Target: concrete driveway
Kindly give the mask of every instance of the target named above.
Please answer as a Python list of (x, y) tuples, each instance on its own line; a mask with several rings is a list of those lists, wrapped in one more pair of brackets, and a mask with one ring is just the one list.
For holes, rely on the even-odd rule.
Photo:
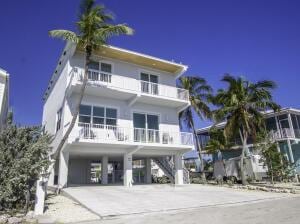
[(279, 198), (288, 197), (288, 194), (284, 194), (264, 192), (248, 191), (236, 190), (224, 187), (197, 185), (188, 185), (177, 187), (166, 185), (138, 185), (131, 188), (126, 188), (122, 186), (87, 186), (71, 187), (64, 189), (65, 193), (99, 216), (103, 217), (138, 214), (188, 209), (215, 206), (228, 206), (241, 204), (259, 202)]

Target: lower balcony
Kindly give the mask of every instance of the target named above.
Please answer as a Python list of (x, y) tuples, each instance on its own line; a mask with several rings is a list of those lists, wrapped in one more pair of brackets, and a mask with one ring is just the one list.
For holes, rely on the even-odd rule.
[(74, 129), (72, 135), (71, 135), (75, 142), (84, 143), (108, 144), (127, 145), (140, 145), (158, 147), (165, 147), (192, 148), (194, 144), (193, 139), (192, 133), (182, 132), (174, 132), (159, 130), (138, 128), (122, 127), (109, 125), (105, 125), (84, 123), (79, 123)]

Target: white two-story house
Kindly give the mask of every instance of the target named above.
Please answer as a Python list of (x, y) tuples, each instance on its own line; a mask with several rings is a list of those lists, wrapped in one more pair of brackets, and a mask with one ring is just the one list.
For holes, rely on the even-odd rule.
[[(193, 148), (193, 137), (191, 133), (180, 132), (178, 113), (189, 106), (188, 94), (186, 90), (176, 88), (176, 79), (187, 70), (187, 66), (139, 53), (111, 46), (105, 46), (98, 50), (92, 57), (92, 62), (89, 66), (89, 79), (81, 105), (77, 122), (62, 151), (49, 178), (49, 185), (57, 185), (64, 187), (71, 185), (77, 185), (94, 183), (109, 184), (123, 184), (128, 187), (137, 182), (151, 183), (151, 163), (155, 162), (175, 184), (182, 184), (188, 181), (182, 162), (182, 155)], [(82, 82), (84, 71), (84, 52), (69, 42), (63, 51), (44, 97), (43, 122), (46, 131), (54, 136), (53, 147), (54, 151), (69, 126)], [(133, 162), (137, 160), (143, 160), (143, 175), (139, 174), (139, 178), (134, 178), (135, 173)]]

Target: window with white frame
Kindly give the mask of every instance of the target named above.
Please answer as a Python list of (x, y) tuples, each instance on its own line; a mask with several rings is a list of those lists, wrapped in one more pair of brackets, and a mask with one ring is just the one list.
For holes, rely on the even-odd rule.
[(96, 81), (107, 82), (111, 83), (112, 64), (111, 64), (104, 62), (91, 61), (88, 66), (89, 70), (88, 78), (91, 80)]
[(117, 109), (113, 108), (105, 107), (92, 106), (86, 105), (82, 105), (80, 106), (79, 117), (79, 121), (80, 125), (84, 125), (89, 124), (93, 127), (96, 128), (102, 128), (106, 125), (116, 126), (117, 124)]
[(61, 126), (62, 114), (62, 107), (57, 111), (56, 124), (56, 133), (59, 129), (60, 131)]
[(151, 74), (143, 72), (140, 74), (141, 84), (141, 91), (145, 93), (153, 94), (154, 95), (158, 95), (158, 76), (156, 75)]

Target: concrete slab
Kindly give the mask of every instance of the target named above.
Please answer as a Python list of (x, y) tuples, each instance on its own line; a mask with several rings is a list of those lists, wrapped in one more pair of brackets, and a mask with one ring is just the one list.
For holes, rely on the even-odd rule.
[(67, 194), (87, 208), (102, 217), (148, 213), (196, 208), (215, 206), (227, 206), (239, 204), (258, 202), (270, 199), (288, 197), (288, 194), (271, 193), (267, 192), (245, 191), (231, 189), (223, 187), (199, 185), (186, 185), (178, 187), (167, 185), (139, 185), (128, 188), (121, 186), (89, 186), (71, 187), (64, 189)]

